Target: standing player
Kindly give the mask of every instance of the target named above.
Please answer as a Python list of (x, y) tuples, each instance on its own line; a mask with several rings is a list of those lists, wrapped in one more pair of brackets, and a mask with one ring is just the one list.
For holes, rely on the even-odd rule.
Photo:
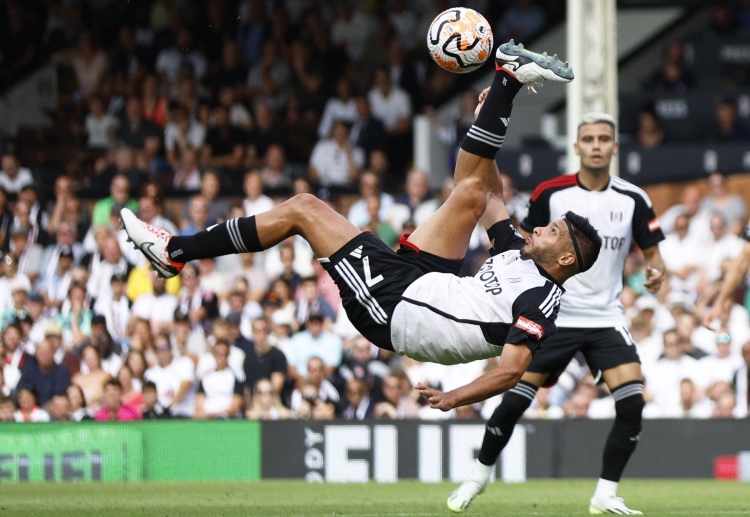
[[(572, 71), (557, 58), (536, 54), (511, 43), (500, 46), (496, 55), (497, 72), (482, 109), (462, 145), (455, 171), (455, 189), (440, 209), (409, 236), (403, 238), (397, 254), (369, 232), (364, 233), (313, 195), (300, 195), (256, 216), (230, 220), (189, 237), (174, 237), (143, 222), (127, 209), (120, 212), (127, 235), (163, 276), (175, 276), (187, 261), (219, 255), (266, 250), (293, 235), (304, 236), (340, 289), (345, 310), (361, 334), (380, 347), (424, 361), (452, 364), (501, 355), (500, 366), (464, 387), (429, 398), (434, 406), (444, 410), (477, 402), (515, 386), (544, 338), (553, 333), (563, 281), (595, 263), (602, 241), (587, 220), (571, 212), (537, 229), (526, 241), (515, 232), (503, 202), (502, 185), (494, 158), (504, 139), (514, 97), (524, 84), (547, 80), (568, 83), (573, 77)], [(457, 277), (474, 227), (481, 218), (495, 249), (476, 277)]]
[(702, 322), (704, 326), (712, 330), (717, 330), (716, 321), (726, 319), (720, 323), (726, 324), (730, 313), (733, 301), (733, 294), (744, 278), (750, 268), (750, 223), (748, 223), (741, 237), (745, 240), (742, 250), (727, 269), (727, 273), (721, 284), (720, 290), (713, 302), (709, 310), (703, 317)]
[(454, 512), (462, 512), (487, 484), (499, 454), (509, 441), (516, 423), (530, 405), (539, 387), (554, 384), (577, 351), (582, 352), (592, 372), (600, 372), (615, 400), (616, 418), (604, 448), (601, 475), (590, 505), (590, 513), (642, 514), (626, 507), (622, 499), (616, 496), (619, 481), (627, 463), (639, 440), (643, 406), (643, 379), (637, 351), (627, 329), (623, 307), (619, 300), (624, 264), (634, 241), (643, 251), (649, 268), (644, 286), (651, 292), (657, 292), (664, 278), (664, 265), (657, 245), (664, 237), (647, 194), (639, 188), (609, 173), (611, 160), (618, 152), (614, 117), (601, 113), (589, 113), (581, 119), (574, 148), (582, 161), (579, 174), (562, 176), (540, 184), (532, 195), (527, 216), (521, 224), (523, 230), (528, 231), (557, 217), (569, 207), (574, 207), (594, 222), (602, 235), (603, 245), (599, 258), (590, 271), (567, 282), (557, 322), (558, 332), (545, 341), (544, 346), (535, 356), (517, 386), (507, 393), (487, 424), (482, 446), (471, 478), (452, 493), (446, 504)]

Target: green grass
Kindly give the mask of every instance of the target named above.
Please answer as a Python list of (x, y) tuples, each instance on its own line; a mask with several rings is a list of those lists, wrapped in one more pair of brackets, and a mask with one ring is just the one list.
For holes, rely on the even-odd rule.
[[(26, 517), (153, 516), (167, 517), (190, 516), (310, 517), (451, 516), (444, 503), (454, 484), (421, 484), (412, 480), (393, 484), (371, 484), (356, 485), (310, 484), (299, 481), (265, 481), (253, 483), (26, 484), (20, 485), (0, 484), (0, 516)], [(619, 492), (631, 507), (639, 509), (649, 516), (709, 516), (750, 515), (750, 485), (734, 482), (717, 482), (709, 480), (625, 480)], [(596, 482), (592, 480), (536, 480), (516, 485), (492, 484), (464, 514), (468, 517), (533, 516), (561, 516), (588, 515), (588, 500)]]

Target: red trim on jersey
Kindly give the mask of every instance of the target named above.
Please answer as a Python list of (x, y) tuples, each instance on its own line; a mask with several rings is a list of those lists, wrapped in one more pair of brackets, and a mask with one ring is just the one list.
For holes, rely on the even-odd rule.
[(577, 174), (570, 174), (557, 177), (542, 183), (533, 191), (531, 198), (532, 201), (536, 201), (543, 192), (551, 188), (572, 186), (577, 185)]
[(408, 241), (408, 239), (411, 234), (407, 234), (403, 234), (399, 241), (399, 245), (406, 246), (412, 249), (416, 252), (419, 253), (421, 250), (414, 244)]

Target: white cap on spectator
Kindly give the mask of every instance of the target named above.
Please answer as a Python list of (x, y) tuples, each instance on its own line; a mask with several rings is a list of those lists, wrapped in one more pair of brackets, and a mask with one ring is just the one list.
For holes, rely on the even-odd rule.
[(678, 308), (682, 308), (687, 311), (692, 311), (693, 307), (689, 296), (685, 293), (678, 291), (670, 292), (667, 298), (667, 302), (670, 310)]
[(659, 305), (657, 300), (653, 296), (647, 295), (641, 295), (636, 301), (635, 307), (640, 311), (648, 310), (655, 311)]
[(276, 310), (272, 315), (272, 320), (273, 324), (278, 325), (289, 325), (289, 326), (293, 325), (293, 321), (291, 316), (288, 311), (280, 310)]
[(11, 292), (13, 292), (21, 290), (27, 293), (31, 290), (31, 286), (28, 277), (18, 275), (9, 282)]

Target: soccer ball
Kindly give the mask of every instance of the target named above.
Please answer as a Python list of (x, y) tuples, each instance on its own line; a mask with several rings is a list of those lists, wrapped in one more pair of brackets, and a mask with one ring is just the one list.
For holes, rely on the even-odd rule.
[(440, 13), (431, 23), (427, 36), (427, 44), (429, 52), (434, 61), (445, 70), (455, 73), (467, 73), (475, 70), (484, 64), (492, 52), (493, 44), (493, 35), (489, 24), (483, 16), (473, 9), (461, 7), (455, 7)]

